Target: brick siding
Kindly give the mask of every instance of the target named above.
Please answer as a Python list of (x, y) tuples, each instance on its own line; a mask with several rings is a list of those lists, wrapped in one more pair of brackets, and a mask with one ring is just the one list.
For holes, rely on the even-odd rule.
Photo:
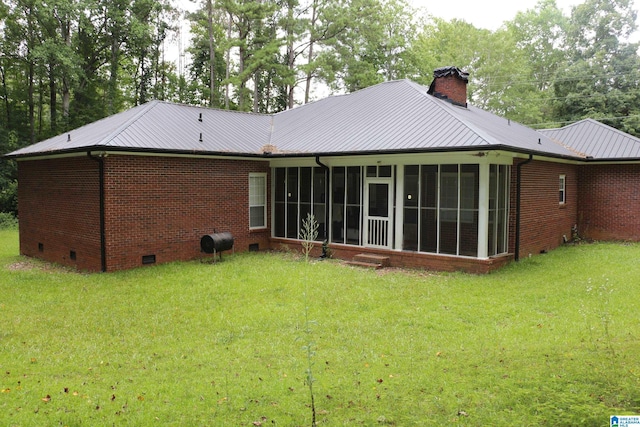
[(579, 181), (578, 194), (580, 202), (578, 206), (578, 216), (579, 234), (583, 237), (600, 240), (640, 241), (640, 164), (628, 165), (618, 164), (616, 165), (588, 165), (580, 166), (578, 176)]
[[(520, 258), (534, 255), (554, 249), (563, 243), (563, 236), (570, 240), (572, 227), (577, 223), (578, 193), (577, 175), (578, 166), (567, 164), (538, 161), (533, 162), (523, 165), (521, 169), (521, 201)], [(516, 160), (512, 168), (511, 187), (510, 234), (510, 252), (515, 253), (516, 214), (517, 164), (525, 160)], [(566, 202), (563, 206), (559, 202), (559, 178), (562, 174), (566, 175)]]
[[(260, 249), (268, 248), (270, 228), (253, 231), (249, 230), (248, 184), (250, 172), (268, 172), (268, 162), (165, 157), (109, 155), (105, 159), (105, 214), (107, 271), (126, 269), (142, 265), (142, 256), (154, 255), (157, 263), (205, 257), (200, 248), (200, 240), (203, 235), (218, 232), (231, 232), (234, 237), (234, 251), (247, 251), (250, 244), (257, 244)], [(19, 162), (19, 196), (21, 253), (85, 270), (99, 271), (101, 267), (100, 255), (98, 162), (87, 158), (75, 158)], [(69, 259), (71, 250), (76, 251), (76, 262)], [(38, 243), (42, 243), (44, 250), (38, 251)], [(268, 201), (270, 185), (267, 181)]]
[(249, 172), (268, 172), (268, 162), (219, 159), (206, 159), (134, 156), (110, 156), (105, 159), (105, 187), (108, 270), (120, 270), (142, 265), (142, 256), (154, 255), (157, 263), (201, 258), (200, 240), (202, 236), (215, 232), (231, 232), (234, 238), (234, 251), (247, 251), (250, 244), (258, 244), (261, 249), (268, 246), (269, 228), (256, 231), (249, 231)]
[[(200, 238), (215, 231), (232, 233), (235, 240), (234, 251), (245, 251), (255, 243), (261, 250), (271, 247), (270, 227), (252, 232), (248, 227), (248, 175), (253, 172), (269, 172), (268, 162), (243, 160), (111, 155), (105, 158), (105, 221), (108, 272), (142, 265), (142, 256), (154, 255), (156, 263), (205, 257), (200, 248)], [(640, 165), (573, 165), (540, 161), (534, 161), (522, 166), (522, 180), (520, 258), (554, 249), (563, 243), (563, 237), (571, 238), (571, 228), (577, 223), (581, 236), (604, 240), (640, 240)], [(20, 249), (22, 254), (90, 271), (100, 271), (99, 164), (85, 156), (55, 159), (19, 162)], [(508, 256), (487, 260), (391, 251), (392, 265), (396, 266), (485, 272), (499, 267), (509, 260)], [(516, 188), (517, 163), (525, 160), (518, 160), (513, 164), (511, 180), (510, 253), (515, 251)], [(368, 249), (343, 245), (332, 245), (334, 256), (347, 259)], [(558, 197), (558, 183), (560, 174), (566, 175), (566, 204), (560, 205)], [(284, 239), (273, 239), (275, 248), (285, 245), (296, 247), (298, 243)], [(267, 200), (270, 205), (270, 179), (267, 179)], [(271, 207), (267, 207), (267, 222), (269, 226)]]
[[(334, 259), (351, 260), (358, 254), (373, 254), (388, 257), (390, 267), (425, 269), (435, 271), (446, 271), (450, 272), (459, 271), (476, 274), (485, 274), (500, 268), (514, 259), (511, 253), (487, 259), (479, 259), (468, 257), (460, 257), (448, 255), (419, 252), (396, 251), (370, 248), (349, 245), (330, 243), (329, 248), (330, 256)], [(282, 238), (272, 238), (272, 247), (276, 250), (302, 252), (302, 247), (300, 241)], [(314, 247), (311, 253), (312, 257), (320, 257), (322, 250), (322, 245), (319, 241)]]
[(467, 99), (467, 83), (455, 76), (447, 76), (438, 78), (435, 80), (434, 93), (446, 96), (450, 100), (460, 105), (466, 105)]
[[(20, 226), (20, 250), (22, 254), (77, 268), (81, 270), (99, 271), (101, 266), (100, 240), (99, 189), (98, 163), (86, 157), (75, 157), (49, 160), (19, 161), (18, 174), (19, 185), (18, 191)], [(76, 260), (71, 259), (72, 250), (76, 255)]]

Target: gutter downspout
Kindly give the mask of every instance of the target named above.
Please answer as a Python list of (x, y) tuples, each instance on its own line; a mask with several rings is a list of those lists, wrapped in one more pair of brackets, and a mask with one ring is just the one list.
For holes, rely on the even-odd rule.
[(330, 189), (329, 184), (330, 172), (330, 168), (326, 165), (321, 162), (319, 156), (316, 156), (315, 159), (316, 164), (320, 166), (325, 172), (325, 223), (323, 241), (322, 249), (322, 253), (321, 257), (325, 259), (328, 255), (327, 253), (328, 245), (328, 233), (330, 208), (329, 203), (330, 198), (329, 195)]
[(99, 174), (99, 199), (100, 221), (100, 241), (101, 263), (101, 272), (106, 272), (107, 268), (106, 255), (106, 244), (105, 221), (105, 202), (104, 179), (104, 158), (100, 156), (93, 156), (89, 150), (86, 154), (89, 158), (98, 162)]
[(521, 178), (522, 174), (521, 170), (523, 166), (529, 163), (533, 160), (533, 155), (529, 153), (529, 158), (525, 161), (518, 164), (517, 167), (516, 200), (516, 214), (515, 247), (515, 254), (514, 258), (516, 262), (520, 260), (520, 237), (521, 215)]

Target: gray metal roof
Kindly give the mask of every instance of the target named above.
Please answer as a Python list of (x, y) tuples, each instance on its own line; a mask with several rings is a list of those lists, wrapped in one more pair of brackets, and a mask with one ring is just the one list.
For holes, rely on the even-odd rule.
[(331, 97), (274, 115), (272, 144), (284, 152), (344, 153), (386, 151), (453, 150), (483, 148), (502, 148), (559, 156), (576, 156), (573, 152), (532, 129), (471, 106), (467, 108), (461, 107), (427, 94), (427, 88), (407, 80), (385, 82), (350, 94)]
[(595, 160), (621, 160), (640, 159), (640, 139), (599, 122), (591, 119), (586, 119), (557, 129), (551, 129), (541, 130), (540, 132), (556, 140), (560, 141), (588, 158)]
[[(428, 88), (407, 80), (400, 80), (380, 84), (349, 94), (330, 97), (273, 115), (253, 114), (153, 101), (13, 152), (9, 157), (27, 157), (59, 153), (95, 150), (120, 150), (150, 152), (168, 152), (254, 156), (270, 151), (275, 155), (320, 155), (382, 152), (386, 153), (499, 149), (564, 158), (581, 159), (594, 152), (575, 142), (572, 133), (565, 139), (566, 128), (540, 132), (471, 106), (464, 108), (427, 94)], [(639, 140), (619, 131), (617, 135), (623, 142), (613, 141), (614, 145), (621, 147), (619, 156), (638, 156)], [(610, 128), (605, 132), (584, 131), (596, 142), (604, 134), (607, 142), (612, 141)], [(591, 120), (592, 126), (605, 126)], [(580, 136), (576, 141), (584, 141), (586, 137)]]
[(220, 110), (176, 104), (158, 101), (153, 101), (106, 118), (13, 152), (9, 156), (26, 156), (78, 151), (89, 149), (98, 150), (163, 151), (174, 152), (211, 153), (257, 154), (260, 148), (268, 142), (270, 134), (271, 116)]

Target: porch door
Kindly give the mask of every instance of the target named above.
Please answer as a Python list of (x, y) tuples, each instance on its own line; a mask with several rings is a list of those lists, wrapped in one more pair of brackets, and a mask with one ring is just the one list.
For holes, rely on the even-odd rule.
[(365, 204), (364, 221), (364, 246), (375, 248), (379, 248), (390, 249), (393, 237), (392, 232), (393, 220), (392, 222), (393, 191), (392, 180), (388, 178), (368, 178), (365, 182), (365, 191), (364, 200)]

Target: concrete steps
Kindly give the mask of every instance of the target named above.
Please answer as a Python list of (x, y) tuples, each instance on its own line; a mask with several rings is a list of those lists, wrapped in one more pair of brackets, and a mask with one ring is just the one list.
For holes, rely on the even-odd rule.
[(389, 266), (390, 262), (388, 257), (379, 255), (362, 253), (355, 256), (352, 261), (345, 262), (349, 265), (367, 268), (380, 269)]

